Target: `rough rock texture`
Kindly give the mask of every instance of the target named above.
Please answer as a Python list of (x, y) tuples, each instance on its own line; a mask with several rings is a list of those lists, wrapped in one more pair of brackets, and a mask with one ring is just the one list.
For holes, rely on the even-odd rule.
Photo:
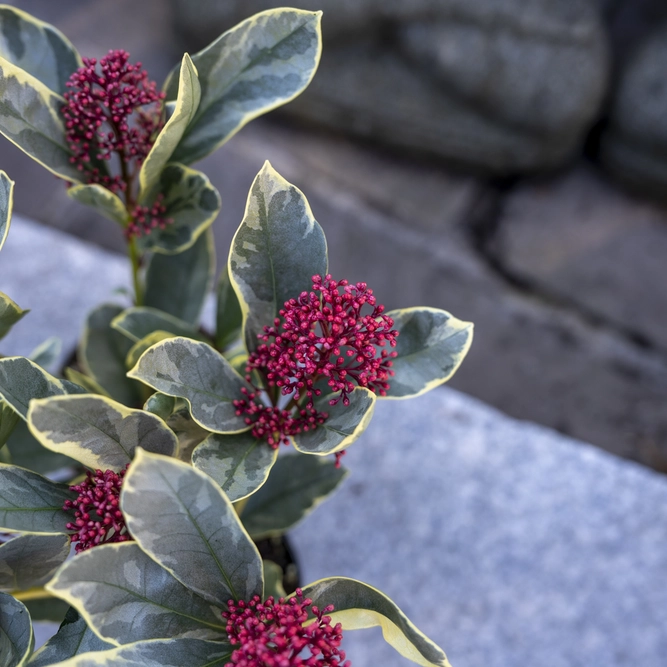
[(667, 294), (664, 288), (667, 277), (667, 214), (665, 210), (617, 192), (590, 168), (581, 168), (549, 183), (526, 185), (516, 188), (505, 200), (496, 238), (496, 252), (500, 263), (514, 276), (553, 296), (626, 333), (648, 347), (667, 353)]
[[(418, 626), (445, 649), (453, 667), (632, 667), (663, 667), (667, 644), (663, 612), (667, 604), (667, 547), (664, 527), (667, 520), (667, 485), (666, 478), (540, 427), (508, 419), (486, 406), (450, 390), (438, 390), (409, 402), (380, 402), (368, 431), (350, 449), (343, 462), (352, 472), (338, 493), (307, 518), (293, 533), (306, 582), (336, 573), (366, 581), (390, 594)], [(408, 667), (410, 663), (385, 646), (379, 632), (361, 631), (347, 634), (344, 641), (354, 666)]]
[(601, 158), (604, 165), (621, 181), (635, 190), (647, 193), (667, 201), (667, 92), (667, 79), (664, 74), (667, 67), (667, 21), (655, 29), (623, 67), (611, 106), (609, 125), (602, 139)]
[[(596, 115), (606, 86), (608, 60), (605, 39), (598, 13), (590, 0), (569, 1), (539, 0), (497, 3), (490, 0), (400, 3), (375, 0), (345, 3), (328, 0), (297, 3), (298, 7), (324, 10), (325, 51), (320, 70), (306, 93), (284, 111), (292, 116), (392, 146), (444, 159), (487, 173), (501, 175), (543, 169), (559, 165), (575, 152)], [(211, 36), (211, 26), (227, 27), (259, 10), (281, 5), (268, 1), (196, 4), (174, 0), (176, 30), (185, 31), (187, 45), (206, 43), (200, 36)]]

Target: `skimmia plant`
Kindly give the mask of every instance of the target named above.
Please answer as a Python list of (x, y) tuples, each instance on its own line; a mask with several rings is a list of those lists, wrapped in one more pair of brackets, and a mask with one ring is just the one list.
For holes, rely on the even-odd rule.
[[(192, 58), (186, 54), (161, 91), (124, 51), (113, 51), (99, 61), (83, 59), (57, 30), (14, 8), (0, 5), (0, 132), (69, 184), (68, 194), (119, 222), (127, 240), (135, 287), (132, 304), (101, 304), (87, 319), (75, 367), (64, 369), (65, 380), (48, 372), (60, 352), (51, 338), (30, 356), (0, 358), (0, 594), (0, 663), (4, 665), (216, 665), (250, 667), (348, 666), (343, 637), (347, 630), (380, 625), (386, 640), (408, 659), (423, 666), (448, 666), (444, 653), (412, 625), (395, 603), (369, 585), (346, 578), (328, 578), (285, 594), (281, 567), (260, 557), (256, 542), (285, 533), (339, 486), (346, 474), (338, 459), (369, 425), (376, 400), (415, 397), (450, 379), (469, 348), (473, 327), (436, 308), (412, 308), (386, 312), (370, 286), (329, 275), (325, 236), (302, 193), (266, 163), (252, 184), (244, 216), (216, 285), (217, 313), (213, 332), (198, 322), (215, 266), (209, 225), (218, 213), (219, 197), (204, 175), (187, 166), (215, 149), (252, 118), (296, 96), (313, 76), (320, 54), (319, 14), (291, 9), (266, 11), (235, 27)], [(0, 171), (0, 247), (9, 230), (13, 183)], [(59, 633), (34, 653), (31, 620), (62, 620)], [(0, 338), (26, 314), (12, 299), (0, 293)]]

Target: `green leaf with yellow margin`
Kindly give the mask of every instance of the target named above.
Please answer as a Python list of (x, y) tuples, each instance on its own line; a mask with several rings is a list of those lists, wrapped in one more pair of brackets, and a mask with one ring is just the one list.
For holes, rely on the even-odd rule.
[(314, 400), (315, 410), (329, 414), (324, 423), (311, 430), (296, 434), (293, 438), (295, 448), (302, 453), (322, 456), (341, 451), (354, 443), (367, 427), (373, 415), (376, 399), (376, 395), (368, 389), (361, 387), (356, 387), (349, 395), (349, 405), (345, 406), (341, 398), (333, 407), (328, 402), (333, 399), (335, 394), (322, 395)]
[(189, 589), (213, 604), (224, 608), (228, 600), (249, 600), (255, 595), (261, 595), (263, 586), (262, 564), (258, 550), (245, 531), (230, 501), (217, 485), (205, 474), (185, 463), (139, 450), (135, 460), (124, 480), (121, 496), (121, 505), (128, 529), (141, 548)]
[(0, 448), (5, 445), (21, 417), (16, 412), (5, 402), (0, 400)]
[(82, 656), (94, 652), (101, 652), (114, 646), (100, 639), (88, 626), (85, 621), (74, 608), (70, 606), (57, 633), (52, 637), (33, 655), (28, 663), (29, 667), (46, 667), (52, 665), (70, 664), (70, 659), (80, 656), (85, 660), (91, 660), (92, 656)]
[(66, 380), (61, 380), (52, 376), (35, 363), (24, 357), (7, 357), (0, 360), (0, 394), (7, 404), (19, 414), (23, 419), (27, 418), (29, 401), (35, 398), (46, 398), (51, 396), (60, 395), (85, 393), (82, 388)]
[(134, 344), (128, 353), (126, 360), (126, 366), (129, 370), (134, 367), (141, 356), (148, 348), (159, 342), (175, 337), (175, 335), (166, 331), (158, 330), (149, 334)]
[(75, 183), (80, 181), (81, 173), (70, 161), (71, 154), (66, 141), (64, 124), (59, 112), (64, 100), (35, 77), (0, 56), (0, 133), (55, 175)]
[(215, 248), (212, 229), (208, 228), (189, 249), (175, 255), (153, 254), (147, 269), (145, 281), (144, 304), (155, 308), (194, 325), (198, 322), (206, 297), (210, 289), (215, 269)]
[(229, 259), (230, 278), (238, 297), (243, 315), (244, 339), (249, 352), (258, 346), (257, 335), (263, 333), (263, 326), (272, 326), (285, 302), (312, 288), (312, 276), (318, 274), (324, 276), (327, 272), (327, 247), (323, 231), (314, 218), (309, 205), (303, 193), (284, 179), (266, 162), (254, 180), (249, 193), (244, 218), (232, 241)]
[(22, 69), (40, 81), (47, 87), (57, 93), (62, 94), (66, 91), (66, 83), (69, 78), (83, 63), (77, 51), (68, 39), (53, 26), (37, 19), (29, 14), (14, 7), (0, 4), (0, 56)]
[(334, 611), (329, 614), (332, 624), (341, 623), (344, 631), (369, 628), (380, 626), (385, 640), (404, 657), (423, 667), (451, 667), (443, 651), (415, 627), (392, 600), (376, 589), (364, 583), (351, 579), (339, 577), (333, 577), (318, 581), (303, 588), (303, 597), (312, 599), (314, 605), (321, 609), (329, 605), (334, 605)]
[(86, 393), (100, 395), (110, 397), (107, 391), (95, 380), (91, 377), (80, 372), (68, 366), (64, 371), (66, 379), (80, 386), (86, 390)]
[(154, 190), (162, 171), (171, 158), (187, 127), (194, 117), (199, 105), (201, 94), (201, 90), (196, 68), (187, 52), (182, 59), (178, 81), (178, 91), (174, 105), (173, 112), (158, 135), (148, 155), (142, 164), (139, 174), (140, 192), (139, 197), (140, 203), (144, 203), (155, 194)]
[(224, 620), (220, 616), (221, 610), (186, 588), (166, 570), (153, 560), (134, 541), (100, 546), (80, 553), (74, 558), (66, 562), (46, 586), (47, 590), (76, 608), (93, 631), (104, 640), (116, 645), (126, 644), (147, 639), (163, 639), (188, 637), (217, 640), (225, 630)]
[(62, 346), (62, 342), (60, 338), (56, 337), (50, 337), (37, 346), (29, 355), (29, 359), (43, 368), (48, 371), (55, 365), (61, 352)]
[(202, 233), (210, 226), (217, 216), (221, 205), (219, 192), (213, 187), (206, 175), (180, 164), (170, 163), (161, 173), (156, 187), (157, 193), (163, 195), (163, 203), (166, 208), (165, 218), (171, 221), (163, 229), (155, 228), (148, 234), (137, 238), (137, 244), (142, 252), (148, 251), (174, 255), (191, 247)]
[(2, 249), (7, 237), (10, 227), (13, 204), (13, 191), (15, 183), (10, 179), (4, 171), (0, 170), (0, 249)]
[[(163, 640), (143, 641), (112, 649), (79, 655), (63, 662), (58, 662), (58, 667), (105, 667), (109, 665), (122, 665), (126, 667), (188, 667), (222, 667), (230, 663), (233, 648), (226, 643), (184, 638), (171, 640)], [(46, 667), (48, 663), (41, 663)]]
[(4, 338), (14, 325), (24, 317), (29, 311), (21, 309), (16, 303), (5, 294), (0, 291), (0, 339)]
[(111, 325), (113, 329), (123, 334), (135, 344), (152, 333), (158, 331), (166, 332), (172, 335), (202, 340), (202, 336), (192, 325), (169, 314), (150, 307), (142, 306), (138, 307), (132, 307), (125, 310), (112, 320)]
[(43, 597), (35, 597), (31, 596), (23, 601), (28, 610), (33, 621), (50, 621), (58, 623), (62, 622), (68, 609), (70, 608), (68, 604), (44, 591)]
[(0, 530), (36, 533), (67, 533), (66, 524), (72, 521), (74, 515), (63, 510), (64, 501), (76, 499), (76, 494), (69, 490), (68, 486), (56, 483), (32, 471), (12, 465), (0, 464)]
[(190, 464), (193, 451), (203, 440), (210, 435), (209, 431), (203, 428), (193, 420), (187, 407), (179, 408), (179, 403), (185, 403), (179, 399), (176, 403), (174, 412), (166, 420), (168, 425), (176, 435), (179, 445), (177, 455), (178, 459)]
[(287, 597), (283, 584), (283, 580), (284, 574), (282, 568), (274, 562), (267, 559), (263, 560), (264, 584), (264, 593), (262, 599), (265, 599), (272, 595), (274, 599), (278, 599)]
[(211, 434), (192, 452), (192, 465), (205, 473), (219, 485), (233, 503), (252, 494), (265, 483), (278, 455), (278, 450), (270, 447), (266, 440), (255, 437), (247, 431), (242, 433), (232, 434)]
[(150, 348), (142, 355), (134, 368), (128, 373), (128, 377), (136, 379), (167, 395), (183, 398), (188, 402), (193, 419), (202, 427), (211, 431), (223, 433), (233, 433), (249, 430), (242, 416), (237, 415), (233, 401), (243, 397), (241, 389), (247, 386), (245, 380), (232, 368), (224, 357), (207, 344), (185, 338), (176, 337), (160, 342)]
[(243, 315), (238, 298), (232, 286), (229, 275), (229, 265), (225, 264), (221, 271), (216, 292), (217, 299), (216, 304), (216, 327), (215, 342), (217, 349), (223, 350), (236, 341), (240, 336), (243, 323)]
[(33, 631), (29, 613), (23, 604), (7, 593), (0, 593), (0, 658), (2, 667), (23, 667), (31, 652), (34, 642)]
[(10, 436), (7, 444), (7, 448), (11, 455), (10, 463), (20, 467), (27, 468), (37, 473), (46, 475), (63, 468), (76, 466), (78, 463), (67, 457), (44, 448), (31, 434), (26, 421), (21, 419)]
[(40, 586), (49, 581), (55, 572), (62, 564), (70, 553), (70, 541), (68, 535), (34, 535), (29, 534), (17, 536), (5, 543), (0, 545), (0, 590), (7, 591), (21, 591)]
[[(191, 59), (197, 69), (201, 86), (201, 99), (196, 113), (174, 153), (173, 160), (190, 164), (213, 152), (252, 119), (294, 99), (307, 87), (316, 71), (321, 53), (321, 13), (287, 8), (280, 8), (259, 13), (227, 31)], [(167, 100), (176, 99), (177, 73), (175, 68), (165, 84)]]
[(130, 408), (102, 396), (83, 395), (79, 396), (61, 396), (32, 401), (28, 414), (28, 424), (32, 433), (45, 448), (69, 456), (91, 469), (119, 471), (133, 460), (137, 447), (153, 452), (171, 456), (177, 449), (176, 437), (163, 420), (149, 412)]
[(173, 414), (176, 403), (176, 399), (174, 397), (168, 396), (159, 392), (156, 392), (148, 398), (144, 405), (143, 409), (156, 415), (165, 421)]
[(91, 184), (85, 185), (81, 184), (68, 188), (67, 193), (69, 197), (82, 204), (94, 208), (102, 215), (108, 219), (119, 224), (124, 227), (126, 226), (129, 218), (128, 213), (121, 199), (115, 194), (106, 188), (98, 184)]
[(93, 378), (112, 398), (126, 405), (140, 405), (140, 387), (126, 376), (125, 360), (133, 344), (126, 336), (111, 328), (111, 321), (125, 310), (116, 304), (102, 304), (89, 313), (79, 347), (79, 359), (80, 365), (85, 374)]
[(256, 493), (249, 497), (241, 515), (242, 522), (250, 535), (255, 540), (282, 535), (310, 513), (338, 487), (347, 476), (348, 471), (341, 467), (336, 468), (334, 461), (312, 456), (293, 454), (279, 457), (267, 481)]
[(450, 379), (462, 362), (472, 343), (473, 323), (460, 321), (445, 311), (433, 308), (416, 307), (388, 312), (386, 315), (394, 320), (394, 329), (398, 330), (397, 345), (394, 349), (398, 354), (392, 361), (392, 368), (394, 375), (389, 380), (390, 387), (386, 396), (378, 398), (401, 399), (420, 395), (436, 387)]

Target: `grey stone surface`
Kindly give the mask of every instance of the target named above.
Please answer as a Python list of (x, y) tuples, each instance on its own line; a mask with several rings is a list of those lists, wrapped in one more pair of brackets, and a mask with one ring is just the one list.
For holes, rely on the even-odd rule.
[[(562, 163), (579, 148), (596, 115), (606, 89), (608, 62), (605, 37), (598, 10), (590, 0), (563, 2), (556, 0), (512, 0), (501, 3), (490, 0), (451, 0), (402, 3), (373, 0), (350, 2), (325, 1), (296, 3), (307, 9), (324, 9), (323, 26), (325, 49), (320, 70), (304, 95), (283, 110), (292, 116), (388, 145), (436, 157), (486, 173), (503, 175), (548, 168)], [(196, 4), (174, 0), (176, 29), (186, 31), (192, 44), (199, 37), (227, 27), (261, 9), (281, 5), (267, 0)]]
[(617, 191), (589, 167), (582, 167), (551, 182), (519, 186), (506, 198), (498, 227), (497, 250), (505, 268), (543, 292), (564, 300), (620, 329), (626, 330), (653, 347), (667, 353), (667, 294), (663, 288), (667, 279), (667, 211), (644, 201), (640, 201)]
[[(505, 667), (512, 664), (546, 667), (623, 666), (662, 667), (667, 647), (664, 610), (667, 606), (667, 546), (664, 527), (667, 517), (667, 481), (663, 477), (540, 427), (510, 419), (477, 401), (449, 389), (439, 389), (413, 401), (380, 402), (370, 427), (343, 460), (353, 473), (341, 490), (296, 529), (294, 538), (306, 582), (325, 576), (341, 575), (359, 578), (389, 593), (417, 625), (445, 648), (454, 667)], [(126, 280), (124, 261), (77, 240), (17, 218), (0, 257), (0, 288), (34, 310), (2, 344), (3, 353), (22, 353), (48, 334), (59, 334), (68, 345), (77, 338), (83, 312)], [(354, 666), (397, 667), (410, 664), (384, 646), (377, 631), (349, 633), (346, 640)], [(72, 284), (79, 286), (78, 292), (66, 297)]]
[(667, 201), (667, 115), (667, 80), (664, 75), (667, 64), (667, 21), (654, 28), (622, 66), (619, 79), (610, 108), (608, 127), (602, 138), (601, 149), (601, 161), (620, 181), (632, 188)]
[[(293, 533), (306, 582), (337, 573), (366, 581), (388, 593), (423, 631), (444, 647), (453, 667), (580, 667), (663, 666), (667, 649), (666, 605), (667, 547), (664, 525), (667, 519), (667, 485), (666, 478), (534, 425), (511, 420), (475, 400), (443, 388), (407, 403), (380, 402), (368, 431), (349, 450), (343, 463), (353, 471), (341, 490), (306, 519)], [(410, 664), (385, 647), (378, 635), (361, 631), (345, 636), (353, 665), (397, 667)]]
[(116, 289), (129, 287), (131, 279), (129, 267), (124, 258), (84, 243), (74, 237), (33, 222), (14, 214), (7, 240), (0, 255), (0, 289), (23, 308), (31, 310), (0, 343), (1, 353), (5, 355), (27, 355), (46, 338), (57, 335), (62, 338), (63, 346), (60, 361), (64, 362), (74, 348), (80, 335), (86, 314), (96, 305), (107, 300), (127, 302), (127, 298), (115, 293)]

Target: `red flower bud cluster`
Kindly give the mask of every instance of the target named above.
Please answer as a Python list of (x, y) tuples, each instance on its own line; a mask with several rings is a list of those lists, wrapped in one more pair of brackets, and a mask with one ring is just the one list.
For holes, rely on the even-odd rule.
[(87, 471), (85, 480), (80, 484), (71, 486), (69, 490), (76, 491), (79, 495), (74, 501), (66, 500), (62, 508), (69, 511), (74, 510), (75, 521), (67, 524), (67, 529), (75, 531), (72, 536), (72, 542), (76, 544), (75, 551), (79, 553), (99, 544), (128, 541), (132, 539), (127, 530), (124, 518), (119, 505), (119, 499), (123, 478), (127, 470), (127, 466), (117, 474), (111, 470), (91, 472)]
[(165, 94), (157, 91), (155, 82), (149, 81), (146, 71), (141, 69), (141, 63), (132, 64), (128, 62), (129, 54), (122, 50), (113, 50), (99, 60), (99, 69), (96, 58), (83, 58), (84, 65), (72, 74), (66, 85), (70, 90), (63, 94), (66, 102), (62, 110), (65, 120), (67, 142), (73, 154), (69, 161), (85, 172), (88, 183), (99, 183), (114, 192), (125, 189), (126, 184), (120, 176), (105, 176), (94, 165), (95, 160), (110, 160), (114, 152), (124, 164), (134, 162), (138, 167), (151, 149), (153, 136), (159, 128), (161, 101)]
[[(345, 660), (345, 653), (339, 649), (342, 638), (342, 629), (340, 624), (331, 627), (330, 617), (324, 615), (333, 611), (333, 604), (321, 610), (308, 599), (303, 599), (303, 592), (298, 588), (295, 596), (287, 600), (280, 598), (277, 602), (270, 596), (263, 604), (258, 595), (249, 601), (228, 601), (228, 611), (221, 613), (227, 622), (226, 630), (230, 644), (235, 648), (229, 662), (224, 667), (350, 667), (351, 663)], [(309, 607), (314, 618), (312, 623), (307, 625)]]
[(248, 398), (233, 401), (237, 415), (246, 414), (245, 423), (252, 426), (251, 434), (258, 439), (266, 439), (269, 445), (274, 449), (278, 448), (281, 442), (290, 445), (289, 437), (304, 431), (312, 430), (325, 421), (327, 414), (319, 412), (312, 408), (302, 408), (295, 411), (263, 405), (257, 393), (251, 392), (242, 387), (242, 392)]
[[(329, 275), (323, 277), (317, 275), (312, 278), (313, 290), (285, 303), (273, 325), (264, 327), (264, 333), (258, 336), (263, 342), (249, 356), (246, 368), (246, 381), (253, 385), (255, 393), (246, 393), (247, 399), (234, 401), (237, 415), (246, 414), (246, 424), (253, 424), (253, 434), (260, 438), (268, 434), (268, 443), (275, 447), (281, 442), (289, 443), (288, 436), (315, 428), (326, 420), (327, 414), (314, 409), (314, 400), (327, 385), (335, 396), (328, 402), (335, 406), (341, 399), (345, 406), (349, 405), (349, 395), (357, 385), (386, 396), (393, 359), (397, 353), (383, 348), (396, 346), (397, 331), (392, 329), (393, 319), (383, 314), (384, 306), (378, 305), (372, 291), (363, 283), (349, 284), (346, 280), (336, 281)], [(253, 383), (254, 372), (261, 380), (268, 395), (277, 394), (290, 397), (287, 409), (263, 405), (259, 397), (261, 389)], [(361, 313), (365, 305), (371, 312)], [(297, 404), (305, 396), (305, 403)]]
[[(152, 147), (155, 137), (161, 126), (161, 108), (165, 93), (157, 91), (155, 82), (149, 80), (140, 63), (129, 63), (129, 54), (123, 50), (113, 50), (99, 60), (83, 58), (84, 65), (72, 74), (66, 85), (69, 90), (64, 93), (66, 103), (61, 110), (65, 119), (66, 137), (72, 155), (70, 160), (82, 174), (82, 180), (89, 184), (99, 184), (115, 193), (126, 191)], [(145, 234), (157, 227), (163, 228), (172, 221), (164, 217), (164, 207), (159, 199), (152, 207), (137, 206), (131, 213), (131, 221), (125, 232), (128, 238)], [(115, 169), (100, 169), (100, 162), (105, 160), (109, 164), (114, 154), (119, 162)]]
[(148, 234), (156, 228), (163, 229), (174, 220), (170, 218), (165, 218), (166, 207), (163, 203), (164, 196), (159, 193), (152, 207), (137, 205), (132, 212), (132, 220), (124, 231), (127, 238), (137, 237)]
[[(279, 386), (283, 395), (293, 394), (295, 401), (305, 394), (308, 398), (307, 406), (312, 407), (314, 398), (322, 393), (316, 385), (319, 379), (325, 378), (332, 393), (340, 393), (329, 402), (334, 406), (340, 399), (347, 406), (355, 385), (365, 387), (378, 394), (385, 395), (389, 387), (388, 379), (393, 373), (391, 359), (398, 353), (378, 348), (395, 347), (398, 331), (392, 330), (393, 320), (382, 314), (385, 306), (377, 305), (372, 291), (363, 283), (349, 284), (346, 280), (334, 281), (329, 274), (323, 278), (317, 274), (313, 279), (313, 291), (302, 293), (298, 298), (287, 301), (272, 327), (265, 327), (265, 333), (259, 337), (265, 341), (249, 358), (247, 372), (253, 369), (264, 369), (270, 385)], [(360, 312), (365, 305), (373, 310), (365, 315)]]

